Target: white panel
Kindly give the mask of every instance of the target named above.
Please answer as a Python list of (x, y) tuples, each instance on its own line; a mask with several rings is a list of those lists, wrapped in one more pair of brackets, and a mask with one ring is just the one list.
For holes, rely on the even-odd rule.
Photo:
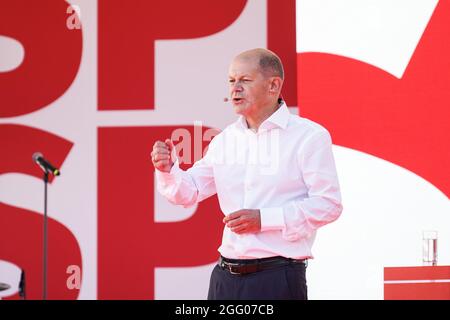
[[(310, 266), (307, 270), (310, 299), (383, 299), (383, 266), (420, 266), (422, 262), (422, 230), (432, 229), (439, 230), (438, 265), (450, 264), (450, 251), (441, 249), (450, 247), (450, 235), (444, 227), (450, 225), (450, 205), (446, 196), (431, 184), (417, 175), (392, 163), (355, 150), (339, 147), (334, 147), (342, 191), (344, 211), (337, 221), (319, 230), (313, 250), (316, 259), (310, 261)], [(438, 1), (434, 0), (400, 0), (396, 1), (382, 0), (297, 0), (297, 52), (319, 52), (335, 54), (359, 60), (374, 65), (400, 78), (405, 70)]]
[(438, 265), (450, 265), (450, 249), (450, 234), (447, 229), (450, 224), (450, 204), (447, 197), (430, 183), (408, 170), (389, 162), (352, 149), (334, 146), (334, 151), (341, 187), (344, 209), (341, 218), (319, 230), (313, 250), (314, 258), (307, 269), (309, 285), (309, 299), (383, 299), (383, 267), (396, 266), (422, 266), (422, 230), (438, 230)]

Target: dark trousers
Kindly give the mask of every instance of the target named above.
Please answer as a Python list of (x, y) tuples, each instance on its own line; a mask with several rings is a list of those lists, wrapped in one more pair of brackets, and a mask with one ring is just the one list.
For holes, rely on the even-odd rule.
[(212, 270), (208, 295), (208, 300), (307, 300), (306, 265), (296, 263), (243, 275), (232, 274), (228, 271), (223, 269), (218, 265)]

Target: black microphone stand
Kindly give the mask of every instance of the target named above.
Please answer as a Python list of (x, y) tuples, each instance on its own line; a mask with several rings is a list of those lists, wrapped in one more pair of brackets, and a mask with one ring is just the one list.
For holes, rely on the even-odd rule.
[(43, 300), (47, 300), (47, 279), (48, 245), (48, 234), (47, 227), (48, 223), (47, 208), (47, 191), (48, 187), (49, 173), (51, 173), (55, 176), (61, 175), (60, 174), (59, 170), (53, 166), (45, 159), (43, 157), (42, 153), (36, 151), (32, 156), (33, 161), (39, 165), (44, 172), (43, 178), (44, 184), (44, 209), (43, 232)]
[(47, 230), (47, 196), (48, 176), (49, 178), (48, 170), (43, 171), (45, 172), (43, 177), (44, 185), (44, 209), (43, 232), (43, 300), (47, 300), (47, 261), (48, 257), (47, 246), (48, 245), (47, 240), (47, 235), (48, 237)]

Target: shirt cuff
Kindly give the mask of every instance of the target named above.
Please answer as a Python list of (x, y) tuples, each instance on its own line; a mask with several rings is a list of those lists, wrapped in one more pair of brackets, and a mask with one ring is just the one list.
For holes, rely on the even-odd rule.
[(284, 228), (285, 226), (284, 216), (282, 207), (275, 207), (273, 208), (266, 208), (260, 209), (261, 227), (261, 231), (275, 230), (279, 230)]
[(165, 186), (173, 184), (176, 180), (176, 177), (181, 170), (179, 167), (178, 159), (173, 165), (170, 171), (171, 172), (164, 172), (157, 169), (155, 169), (155, 173), (157, 180), (161, 185)]

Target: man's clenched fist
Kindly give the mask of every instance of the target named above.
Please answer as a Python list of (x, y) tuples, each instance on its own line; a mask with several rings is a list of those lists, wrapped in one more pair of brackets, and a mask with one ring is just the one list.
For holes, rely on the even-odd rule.
[(160, 141), (156, 141), (153, 147), (151, 154), (152, 163), (157, 170), (164, 172), (170, 172), (171, 169), (174, 163), (172, 156), (172, 152), (174, 148), (173, 142), (169, 139), (166, 139), (165, 142)]

